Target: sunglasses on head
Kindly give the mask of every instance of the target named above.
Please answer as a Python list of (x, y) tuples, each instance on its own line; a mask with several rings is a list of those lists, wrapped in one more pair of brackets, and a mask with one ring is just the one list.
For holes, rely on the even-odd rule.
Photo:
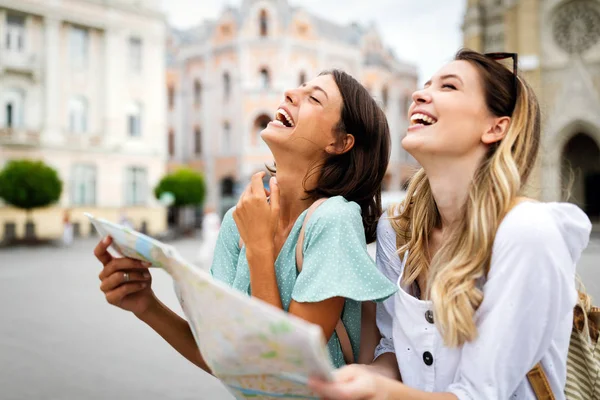
[(486, 53), (483, 55), (496, 61), (499, 61), (507, 59), (513, 59), (513, 92), (514, 100), (512, 109), (514, 110), (516, 104), (518, 91), (518, 53), (498, 52), (491, 53)]

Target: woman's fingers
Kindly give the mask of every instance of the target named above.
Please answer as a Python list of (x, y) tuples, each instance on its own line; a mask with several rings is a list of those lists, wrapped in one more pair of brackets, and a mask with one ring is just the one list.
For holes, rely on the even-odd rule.
[(112, 237), (108, 236), (99, 242), (96, 246), (94, 250), (94, 254), (97, 259), (104, 265), (108, 264), (113, 258), (112, 255), (108, 252), (108, 248), (112, 242)]
[(334, 382), (326, 382), (319, 379), (310, 379), (308, 385), (313, 390), (322, 396), (328, 399), (341, 400), (352, 400), (375, 399), (374, 383), (372, 374), (359, 366), (351, 365), (353, 366), (347, 366), (335, 372)]
[(113, 305), (118, 306), (120, 305), (124, 297), (129, 295), (140, 291), (144, 289), (148, 286), (148, 282), (129, 282), (120, 286), (113, 290), (105, 293), (105, 295), (107, 302)]
[(265, 172), (260, 172), (253, 175), (250, 183), (251, 191), (253, 195), (262, 199), (266, 199), (266, 195), (264, 186), (263, 181), (264, 175), (265, 177)]
[(147, 270), (151, 264), (149, 263), (124, 257), (125, 258), (114, 258), (107, 264), (105, 266), (99, 275), (99, 279), (103, 281), (108, 277), (114, 273), (118, 271), (129, 270)]
[(109, 276), (101, 282), (100, 288), (103, 292), (107, 293), (122, 285), (132, 282), (149, 282), (151, 278), (149, 271), (129, 270), (131, 271), (118, 271)]

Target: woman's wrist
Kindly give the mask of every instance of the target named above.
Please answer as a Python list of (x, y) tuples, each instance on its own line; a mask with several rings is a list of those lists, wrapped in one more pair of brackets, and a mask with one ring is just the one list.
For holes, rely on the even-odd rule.
[(160, 312), (160, 309), (163, 305), (154, 294), (153, 294), (149, 304), (145, 309), (138, 313), (133, 313), (137, 318), (146, 323), (147, 323)]
[(271, 242), (257, 243), (251, 243), (250, 245), (246, 245), (246, 256), (249, 262), (254, 259), (269, 259), (274, 258), (275, 249), (274, 251), (274, 245), (271, 240)]

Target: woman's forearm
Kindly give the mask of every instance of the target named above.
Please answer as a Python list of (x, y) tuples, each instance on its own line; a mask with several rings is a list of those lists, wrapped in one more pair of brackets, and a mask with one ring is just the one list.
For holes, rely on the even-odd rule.
[(387, 399), (392, 400), (460, 400), (453, 393), (443, 393), (441, 392), (437, 393), (427, 392), (408, 387), (400, 382), (382, 377), (381, 384), (385, 386), (385, 392), (388, 394)]
[(370, 369), (374, 372), (387, 378), (391, 379), (395, 381), (401, 381), (401, 373), (400, 375), (396, 354), (391, 352), (389, 352), (381, 355), (369, 365)]
[(252, 296), (260, 299), (278, 308), (283, 309), (274, 266), (275, 262), (274, 250), (272, 248), (254, 249), (247, 247), (246, 255), (249, 266), (250, 274), (250, 283)]
[(211, 370), (204, 360), (196, 343), (188, 322), (170, 309), (157, 299), (155, 304), (148, 309), (144, 314), (137, 316), (154, 330), (176, 350), (184, 357), (205, 371), (212, 374)]

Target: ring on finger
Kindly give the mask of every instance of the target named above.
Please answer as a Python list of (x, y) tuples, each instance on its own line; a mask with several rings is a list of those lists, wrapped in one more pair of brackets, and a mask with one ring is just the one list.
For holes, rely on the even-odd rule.
[(124, 282), (129, 282), (130, 280), (130, 276), (128, 272), (124, 272), (123, 274), (123, 278)]

